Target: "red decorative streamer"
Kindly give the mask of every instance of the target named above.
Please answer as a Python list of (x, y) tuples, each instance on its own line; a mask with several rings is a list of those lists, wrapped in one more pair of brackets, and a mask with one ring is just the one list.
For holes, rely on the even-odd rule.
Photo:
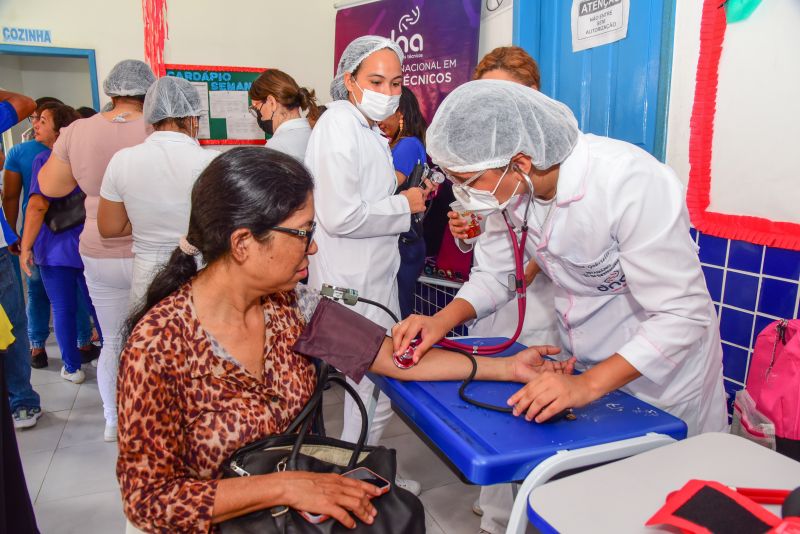
[(150, 65), (157, 77), (165, 76), (164, 57), (164, 51), (165, 41), (168, 37), (167, 8), (167, 0), (142, 0), (143, 17), (144, 25), (144, 39), (145, 61)]
[(712, 150), (718, 83), (719, 66), (727, 23), (725, 11), (719, 0), (704, 0), (700, 34), (700, 52), (697, 70), (695, 96), (690, 128), (689, 160), (691, 165), (687, 195), (687, 204), (693, 225), (701, 232), (725, 238), (742, 240), (774, 247), (800, 250), (800, 224), (773, 221), (758, 217), (724, 214), (707, 211), (710, 204)]

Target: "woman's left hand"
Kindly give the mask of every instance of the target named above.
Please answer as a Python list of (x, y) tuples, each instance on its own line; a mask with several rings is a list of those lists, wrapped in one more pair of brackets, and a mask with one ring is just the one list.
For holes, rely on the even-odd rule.
[(574, 365), (577, 358), (572, 357), (565, 361), (550, 360), (542, 357), (559, 354), (561, 351), (558, 347), (547, 345), (542, 346), (535, 346), (524, 350), (509, 358), (511, 366), (511, 375), (513, 381), (524, 383), (530, 382), (538, 378), (540, 374), (546, 373), (567, 374), (572, 374), (574, 370)]
[(32, 276), (31, 268), (34, 264), (33, 253), (31, 249), (21, 249), (20, 254), (20, 265), (22, 269), (28, 277)]
[(551, 373), (542, 373), (518, 391), (508, 399), (507, 404), (513, 407), (513, 416), (525, 415), (525, 419), (529, 421), (534, 420), (538, 423), (545, 422), (551, 417), (568, 408), (581, 407), (602, 396), (594, 393), (588, 382), (585, 375), (571, 375)]

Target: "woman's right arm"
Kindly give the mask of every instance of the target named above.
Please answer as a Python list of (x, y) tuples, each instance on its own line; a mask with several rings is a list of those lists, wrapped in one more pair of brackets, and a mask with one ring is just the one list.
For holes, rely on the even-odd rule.
[(32, 248), (41, 228), (45, 214), (49, 206), (49, 201), (41, 195), (37, 194), (32, 194), (27, 205), (25, 217), (25, 225), (20, 247), (20, 265), (24, 272), (30, 277), (32, 273), (30, 268), (34, 263), (35, 259), (32, 252)]
[(39, 174), (39, 182), (42, 193), (51, 198), (60, 198), (66, 196), (72, 192), (78, 184), (72, 172), (72, 168), (68, 159), (68, 143), (71, 138), (72, 128), (72, 124), (62, 130), (53, 148), (53, 151), (45, 164), (42, 168)]

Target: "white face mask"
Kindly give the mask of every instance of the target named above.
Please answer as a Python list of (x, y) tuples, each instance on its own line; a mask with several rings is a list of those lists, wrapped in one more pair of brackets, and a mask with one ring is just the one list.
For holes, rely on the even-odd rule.
[(356, 101), (355, 106), (368, 118), (376, 122), (384, 120), (395, 113), (399, 105), (400, 99), (400, 95), (389, 96), (375, 91), (362, 89), (354, 80), (355, 85), (362, 91), (362, 98), (360, 103)]
[(476, 180), (482, 173), (478, 174), (461, 184), (454, 185), (453, 189), (453, 193), (456, 199), (461, 203), (465, 210), (481, 215), (485, 217), (492, 213), (504, 210), (509, 204), (511, 200), (517, 193), (520, 183), (518, 182), (511, 196), (501, 204), (495, 196), (495, 194), (509, 170), (510, 164), (505, 169), (492, 192), (472, 188), (468, 184)]

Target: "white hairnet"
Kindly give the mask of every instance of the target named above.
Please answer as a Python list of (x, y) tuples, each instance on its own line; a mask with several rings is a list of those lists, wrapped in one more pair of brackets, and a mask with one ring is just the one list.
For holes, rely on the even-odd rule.
[(514, 155), (522, 153), (531, 157), (534, 167), (544, 170), (563, 162), (573, 149), (579, 132), (576, 119), (568, 107), (527, 86), (512, 82), (496, 80), (475, 80), (462, 85), (449, 94), (439, 107), (426, 133), (427, 151), (435, 164), (454, 172), (471, 172), (506, 166)]
[(377, 51), (386, 48), (390, 49), (395, 52), (402, 64), (404, 58), (404, 54), (398, 45), (393, 41), (385, 37), (370, 35), (355, 38), (345, 49), (339, 61), (336, 75), (330, 86), (330, 94), (333, 100), (346, 100), (348, 97), (348, 92), (345, 86), (344, 79), (345, 72), (353, 72), (368, 56)]
[(145, 63), (138, 60), (127, 59), (121, 61), (114, 66), (106, 78), (103, 83), (103, 89), (105, 94), (111, 97), (120, 96), (129, 96), (144, 95), (152, 84), (156, 79), (150, 67)]
[(147, 91), (143, 108), (144, 119), (152, 125), (166, 118), (176, 118), (200, 116), (202, 112), (202, 106), (198, 91), (189, 81), (178, 77), (166, 76), (155, 81)]

